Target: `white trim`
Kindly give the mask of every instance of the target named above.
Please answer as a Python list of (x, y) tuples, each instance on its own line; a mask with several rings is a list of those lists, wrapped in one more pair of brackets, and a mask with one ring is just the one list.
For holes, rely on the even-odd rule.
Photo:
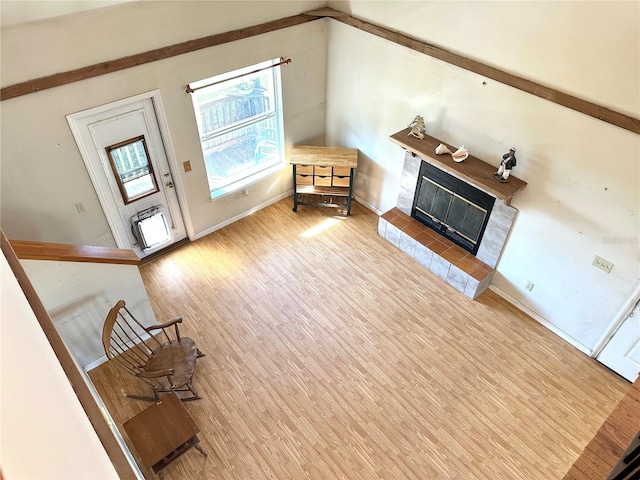
[(532, 310), (492, 284), (488, 288), (520, 310), (528, 315), (548, 329), (579, 350), (589, 356), (592, 356), (592, 350), (579, 342), (575, 339), (564, 332)]
[(88, 372), (104, 363), (106, 363), (108, 359), (107, 360), (106, 354), (103, 354), (102, 356), (86, 365), (82, 368), (87, 372)]
[(88, 369), (79, 369), (86, 383), (88, 388), (100, 410), (100, 411), (114, 436), (125, 457), (128, 461), (133, 472), (138, 480), (144, 480), (145, 478), (127, 445), (118, 429), (116, 424), (106, 407), (96, 388), (88, 374)]
[[(188, 92), (227, 83), (242, 77), (251, 75), (271, 68), (272, 89), (268, 89), (273, 95), (273, 105), (271, 110), (259, 113), (248, 119), (241, 119), (230, 125), (218, 128), (206, 134), (200, 113), (200, 101), (196, 95), (191, 95), (191, 99), (195, 118), (198, 129), (200, 147), (204, 161), (206, 156), (203, 146), (203, 137), (206, 142), (235, 132), (239, 132), (247, 127), (271, 120), (276, 127), (276, 138), (273, 139), (276, 145), (279, 162), (238, 180), (233, 180), (225, 174), (224, 180), (228, 182), (217, 188), (213, 188), (211, 182), (211, 175), (205, 161), (205, 167), (211, 200), (216, 200), (245, 186), (261, 179), (287, 166), (286, 162), (283, 97), (280, 65), (282, 64), (283, 58), (279, 57), (190, 83), (188, 87)], [(245, 166), (237, 176), (248, 173)]]
[(287, 197), (292, 195), (291, 191), (288, 191), (275, 197), (252, 208), (203, 231), (196, 234), (196, 239), (199, 239), (224, 227), (256, 212), (262, 209)]
[(111, 202), (111, 191), (106, 191), (100, 187), (100, 183), (102, 172), (95, 170), (85, 143), (82, 138), (79, 122), (85, 117), (84, 112), (75, 114), (67, 115), (67, 120), (73, 136), (90, 178), (95, 191), (98, 197), (102, 210), (105, 215), (111, 233), (118, 248), (129, 248), (129, 244), (127, 240), (123, 240), (117, 229), (113, 227), (116, 223), (108, 207)]
[(160, 135), (170, 169), (172, 173), (172, 180), (177, 187), (175, 191), (178, 198), (178, 207), (186, 233), (192, 241), (193, 229), (188, 212), (186, 198), (179, 169), (169, 133), (166, 117), (160, 95), (160, 90), (154, 90), (71, 114), (65, 116), (97, 195), (111, 232), (118, 248), (130, 248), (129, 239), (123, 238), (115, 226), (123, 223), (118, 212), (112, 212), (110, 206), (112, 202), (112, 192), (101, 187), (101, 180), (103, 171), (95, 171), (91, 156), (83, 139), (83, 133), (80, 126), (81, 120), (146, 100), (150, 100), (154, 108), (156, 122), (160, 130)]
[(636, 287), (635, 291), (619, 312), (611, 323), (606, 331), (596, 343), (591, 356), (596, 357), (600, 354), (606, 345), (622, 325), (632, 311), (636, 304), (640, 298), (640, 282)]
[[(88, 372), (93, 369), (99, 366), (108, 361), (106, 354), (103, 354), (102, 356), (82, 367), (85, 372)], [(140, 332), (141, 343), (151, 339), (151, 334), (144, 332)], [(130, 348), (136, 344), (131, 340), (125, 343)], [(157, 319), (156, 322), (157, 325)]]
[(365, 201), (360, 197), (354, 194), (353, 197), (357, 201), (368, 209), (375, 213), (379, 216), (385, 213), (379, 210), (371, 204)]
[(181, 171), (169, 132), (168, 122), (159, 90), (153, 90), (151, 98), (156, 114), (156, 119), (159, 127), (164, 148), (170, 167), (172, 180), (176, 186), (176, 192), (183, 221), (188, 238), (193, 241), (195, 238), (195, 234), (193, 225), (188, 207), (188, 203), (182, 178)]
[(67, 119), (71, 118), (75, 121), (76, 120), (88, 117), (129, 105), (129, 104), (134, 103), (160, 95), (160, 90), (156, 89), (151, 91), (146, 92), (102, 105), (94, 107), (90, 109), (67, 115)]

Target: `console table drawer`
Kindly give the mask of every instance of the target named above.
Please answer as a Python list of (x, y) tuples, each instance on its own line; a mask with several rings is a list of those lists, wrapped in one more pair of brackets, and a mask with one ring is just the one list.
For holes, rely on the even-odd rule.
[(333, 175), (336, 176), (350, 176), (351, 172), (351, 167), (340, 166), (337, 166), (333, 167)]
[(348, 176), (334, 176), (333, 179), (333, 186), (338, 187), (349, 187), (350, 185), (350, 177)]
[(315, 168), (311, 165), (297, 165), (297, 169), (296, 170), (297, 174), (313, 175), (313, 168)]
[(321, 176), (315, 175), (314, 178), (314, 185), (319, 186), (331, 186), (332, 181), (332, 177), (330, 176)]
[(296, 175), (296, 184), (299, 185), (313, 185), (313, 178), (315, 178), (311, 175)]
[(332, 174), (332, 167), (330, 166), (320, 166), (316, 165), (314, 168), (314, 175), (329, 176), (333, 175)]

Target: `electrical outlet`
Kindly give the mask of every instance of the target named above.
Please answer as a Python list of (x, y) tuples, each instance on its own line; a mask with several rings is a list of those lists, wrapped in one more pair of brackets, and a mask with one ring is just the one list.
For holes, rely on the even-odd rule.
[(190, 161), (185, 161), (184, 163), (183, 161), (183, 165), (184, 171), (185, 173), (190, 172), (192, 169)]
[(75, 208), (76, 207), (78, 213), (82, 213), (85, 212), (85, 206), (84, 208), (83, 202), (79, 202), (75, 204)]
[(596, 255), (592, 261), (592, 265), (606, 272), (606, 273), (610, 273), (614, 265), (612, 262), (610, 262), (603, 258)]
[(249, 191), (248, 188), (246, 188), (242, 190), (242, 195), (243, 197), (247, 197), (249, 195)]
[(534, 284), (532, 282), (528, 281), (527, 280), (525, 287), (526, 290), (528, 291), (532, 291), (533, 287), (534, 289)]

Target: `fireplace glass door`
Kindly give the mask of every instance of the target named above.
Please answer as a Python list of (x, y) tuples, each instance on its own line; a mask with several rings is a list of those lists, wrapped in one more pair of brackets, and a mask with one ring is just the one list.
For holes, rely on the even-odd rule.
[(416, 209), (429, 216), (435, 221), (442, 224), (447, 228), (456, 232), (474, 244), (478, 242), (487, 211), (452, 192), (438, 185), (425, 177), (422, 182)]
[(418, 186), (413, 208), (412, 216), (472, 253), (476, 253), (494, 201), (492, 197), (470, 185), (435, 168), (423, 162), (428, 167), (423, 166), (418, 181)]

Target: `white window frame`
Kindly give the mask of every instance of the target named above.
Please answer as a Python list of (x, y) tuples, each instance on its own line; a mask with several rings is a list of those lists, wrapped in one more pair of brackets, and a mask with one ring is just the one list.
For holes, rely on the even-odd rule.
[[(259, 70), (269, 70), (273, 75), (273, 91), (274, 107), (272, 112), (266, 112), (262, 115), (255, 116), (245, 121), (240, 121), (224, 127), (213, 133), (207, 133), (205, 141), (213, 138), (231, 133), (268, 119), (272, 118), (276, 125), (275, 142), (277, 149), (277, 162), (262, 169), (219, 187), (215, 188), (209, 183), (210, 196), (212, 200), (241, 189), (282, 170), (286, 167), (284, 151), (284, 129), (282, 99), (282, 90), (280, 65), (282, 58), (277, 58), (190, 83), (188, 88), (192, 91), (203, 90), (213, 84), (219, 85), (253, 73)], [(192, 101), (200, 140), (200, 144), (206, 171), (205, 152), (203, 146), (203, 127), (197, 95), (192, 94)]]

